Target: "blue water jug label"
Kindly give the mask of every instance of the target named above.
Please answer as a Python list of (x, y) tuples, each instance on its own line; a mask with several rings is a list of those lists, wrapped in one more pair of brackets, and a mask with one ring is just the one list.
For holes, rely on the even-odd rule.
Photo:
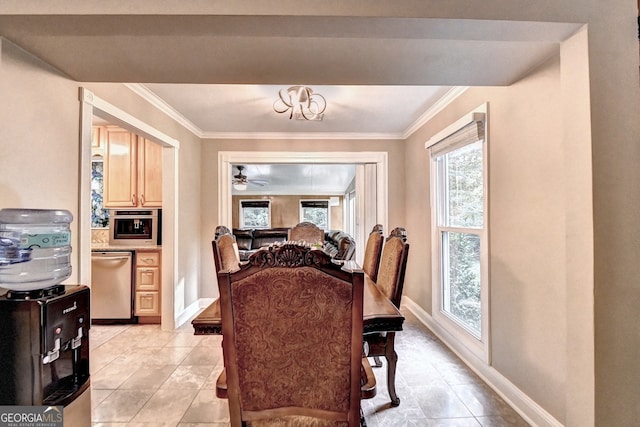
[(71, 233), (68, 231), (62, 231), (64, 232), (33, 234), (22, 234), (20, 244), (21, 248), (32, 248), (36, 247), (43, 248), (61, 247), (70, 245), (71, 241)]

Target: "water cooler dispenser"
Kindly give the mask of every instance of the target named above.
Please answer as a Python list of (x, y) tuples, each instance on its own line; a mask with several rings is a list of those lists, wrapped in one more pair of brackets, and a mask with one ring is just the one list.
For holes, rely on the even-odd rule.
[(64, 406), (64, 425), (70, 427), (91, 426), (90, 378), (89, 361), (90, 292), (88, 286), (60, 284), (71, 275), (69, 225), (72, 217), (68, 211), (13, 209), (1, 209), (0, 214), (0, 370), (2, 377), (0, 384), (0, 406), (22, 405), (27, 406)]
[(75, 413), (72, 409), (87, 412), (79, 407), (88, 405), (88, 416), (90, 421), (90, 405), (89, 338), (90, 319), (89, 304), (89, 288), (85, 286), (54, 286), (43, 290), (21, 291), (0, 290), (0, 337), (0, 368), (3, 378), (0, 388), (0, 405), (65, 406), (65, 426), (74, 426), (69, 420), (77, 416), (86, 419), (86, 414)]

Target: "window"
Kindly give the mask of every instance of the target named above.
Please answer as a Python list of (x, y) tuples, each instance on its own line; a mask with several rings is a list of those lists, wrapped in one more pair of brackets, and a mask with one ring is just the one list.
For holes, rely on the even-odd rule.
[(345, 231), (352, 236), (356, 236), (356, 219), (355, 215), (356, 207), (356, 195), (355, 190), (350, 192), (345, 195), (345, 212), (346, 224)]
[(270, 228), (270, 200), (240, 200), (240, 207), (241, 212), (240, 219), (240, 228)]
[(329, 230), (330, 221), (329, 206), (329, 200), (300, 200), (300, 222), (310, 222), (322, 229)]
[(471, 115), (475, 119), (456, 130), (429, 147), (431, 160), (431, 175), (433, 239), (433, 271), (434, 319), (438, 324), (452, 333), (471, 349), (488, 360), (488, 263), (486, 222), (486, 198), (487, 190), (484, 115)]

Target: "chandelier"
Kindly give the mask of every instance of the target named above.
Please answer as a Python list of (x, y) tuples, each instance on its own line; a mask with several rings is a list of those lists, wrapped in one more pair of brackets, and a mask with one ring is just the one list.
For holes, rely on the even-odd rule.
[(302, 120), (322, 120), (326, 106), (326, 102), (324, 97), (318, 93), (314, 93), (312, 89), (305, 86), (297, 85), (279, 91), (279, 98), (274, 102), (273, 107), (276, 113), (285, 113), (290, 110), (290, 119), (294, 118)]

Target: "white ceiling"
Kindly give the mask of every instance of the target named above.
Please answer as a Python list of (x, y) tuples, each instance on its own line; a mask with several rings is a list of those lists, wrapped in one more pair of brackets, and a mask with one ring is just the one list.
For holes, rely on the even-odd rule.
[[(248, 177), (249, 184), (246, 191), (233, 190), (232, 195), (281, 195), (285, 194), (294, 195), (343, 195), (355, 177), (355, 165), (335, 164), (258, 164), (254, 165), (248, 164), (242, 172)], [(233, 176), (239, 172), (233, 167)]]
[(445, 95), (452, 88), (443, 86), (356, 86), (352, 85), (310, 86), (315, 93), (319, 93), (326, 99), (327, 107), (322, 121), (312, 121), (289, 119), (289, 113), (281, 114), (275, 112), (273, 106), (280, 89), (287, 89), (288, 85), (161, 84), (152, 83), (136, 89), (144, 96), (166, 104), (199, 135), (206, 138), (223, 138), (296, 137), (322, 134), (322, 138), (343, 137), (401, 139), (421, 115)]
[[(302, 5), (297, 16), (257, 15), (88, 15), (0, 15), (0, 35), (38, 57), (67, 76), (80, 82), (123, 82), (201, 138), (366, 138), (405, 139), (452, 88), (466, 86), (500, 86), (514, 83), (559, 51), (560, 43), (578, 30), (580, 24), (478, 20), (361, 16), (306, 16)], [(325, 120), (312, 122), (289, 120), (288, 115), (274, 113), (272, 105), (279, 89), (299, 84), (308, 85), (327, 99)]]

